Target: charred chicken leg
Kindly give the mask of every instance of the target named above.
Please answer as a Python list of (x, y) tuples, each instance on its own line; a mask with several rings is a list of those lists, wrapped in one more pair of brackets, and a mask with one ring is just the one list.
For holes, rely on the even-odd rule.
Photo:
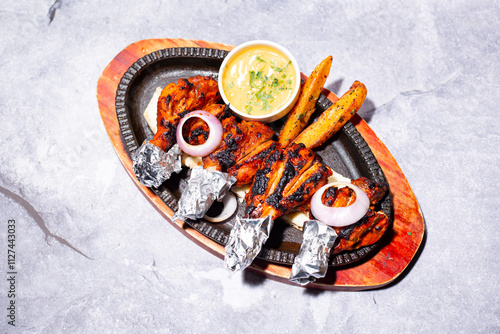
[(163, 89), (158, 100), (157, 115), (157, 131), (153, 138), (150, 142), (164, 151), (168, 150), (175, 142), (175, 138), (177, 126), (181, 118), (187, 113), (194, 110), (201, 109), (208, 111), (218, 116), (224, 112), (224, 105), (216, 104), (221, 98), (218, 89), (218, 84), (216, 80), (207, 76), (196, 76), (185, 79), (179, 79), (177, 84), (171, 83)]
[[(389, 219), (382, 211), (376, 212), (374, 206), (379, 203), (384, 196), (388, 188), (386, 184), (382, 184), (363, 177), (351, 181), (351, 183), (357, 186), (366, 193), (370, 201), (371, 206), (365, 216), (357, 222), (351, 225), (343, 227), (335, 227), (334, 230), (338, 235), (337, 242), (331, 253), (339, 253), (374, 244), (383, 236), (390, 223)], [(333, 207), (340, 207), (347, 206), (355, 201), (355, 194), (346, 187), (340, 189), (332, 187), (325, 191), (322, 197), (323, 204)]]

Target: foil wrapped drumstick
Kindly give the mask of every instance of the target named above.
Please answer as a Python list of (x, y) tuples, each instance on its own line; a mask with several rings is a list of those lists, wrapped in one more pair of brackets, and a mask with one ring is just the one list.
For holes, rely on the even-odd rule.
[(329, 253), (337, 237), (335, 230), (317, 220), (309, 220), (304, 223), (303, 240), (298, 255), (294, 258), (294, 263), (291, 270), (290, 281), (303, 285), (307, 284), (325, 276), (328, 269), (328, 265)]

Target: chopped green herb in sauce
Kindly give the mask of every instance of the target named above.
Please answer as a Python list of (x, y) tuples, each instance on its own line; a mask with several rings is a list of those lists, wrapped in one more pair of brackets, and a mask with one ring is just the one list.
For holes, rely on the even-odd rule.
[[(247, 93), (248, 100), (244, 107), (246, 112), (250, 114), (252, 110), (252, 105), (256, 106), (260, 106), (263, 111), (269, 111), (273, 107), (272, 103), (274, 102), (277, 93), (284, 90), (291, 90), (293, 83), (291, 79), (285, 80), (287, 71), (291, 62), (290, 61), (283, 67), (272, 65), (268, 66), (274, 71), (271, 71), (269, 76), (265, 75), (264, 72), (269, 72), (267, 62), (258, 55), (254, 60), (266, 64), (258, 71), (249, 71), (249, 85), (252, 89)], [(276, 74), (284, 72), (284, 73), (281, 77)]]
[(257, 55), (256, 60), (263, 63), (268, 63), (264, 60), (259, 56), (258, 57)]

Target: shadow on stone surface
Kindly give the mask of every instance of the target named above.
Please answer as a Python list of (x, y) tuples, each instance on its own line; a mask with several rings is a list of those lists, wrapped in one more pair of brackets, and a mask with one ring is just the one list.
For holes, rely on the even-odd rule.
[(265, 282), (266, 278), (263, 276), (258, 275), (249, 271), (250, 270), (244, 270), (243, 273), (243, 281), (251, 286), (257, 286), (261, 285)]
[(373, 101), (368, 98), (366, 98), (363, 104), (358, 112), (359, 116), (363, 118), (365, 122), (369, 124), (372, 118), (375, 113), (377, 108)]
[(307, 295), (312, 297), (316, 297), (327, 292), (333, 292), (335, 291), (323, 290), (319, 289), (309, 288), (306, 287), (304, 290), (304, 295)]
[(338, 96), (343, 94), (343, 92), (339, 92), (342, 85), (344, 79), (342, 78), (341, 78), (337, 80), (324, 87), (333, 93)]

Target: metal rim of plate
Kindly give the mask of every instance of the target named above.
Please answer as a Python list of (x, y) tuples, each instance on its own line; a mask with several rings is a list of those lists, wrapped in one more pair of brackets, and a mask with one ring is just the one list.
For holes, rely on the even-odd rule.
[[(190, 57), (196, 57), (223, 61), (229, 52), (224, 50), (194, 47), (178, 47), (158, 50), (144, 56), (131, 65), (121, 78), (116, 92), (115, 107), (121, 135), (128, 153), (132, 157), (141, 144), (137, 139), (132, 127), (130, 118), (127, 108), (126, 101), (129, 90), (134, 80), (143, 69), (155, 63), (166, 59)], [(355, 143), (360, 155), (365, 163), (370, 174), (370, 178), (378, 182), (386, 182), (386, 177), (367, 143), (349, 120), (344, 126), (341, 131)], [(348, 265), (365, 257), (376, 249), (380, 241), (372, 245), (330, 256), (329, 261), (329, 266), (339, 266)], [(208, 223), (203, 221), (194, 223), (188, 220), (186, 223), (207, 237), (224, 246), (227, 242), (228, 236), (224, 231), (215, 228)], [(271, 262), (292, 265), (297, 253), (268, 248), (264, 246), (258, 257)], [(157, 188), (150, 188), (173, 212), (178, 209), (178, 200), (168, 188), (161, 186)], [(385, 200), (380, 204), (381, 210), (391, 219), (392, 207), (390, 196), (386, 196)], [(325, 110), (332, 105), (331, 101), (322, 94), (317, 103)]]

